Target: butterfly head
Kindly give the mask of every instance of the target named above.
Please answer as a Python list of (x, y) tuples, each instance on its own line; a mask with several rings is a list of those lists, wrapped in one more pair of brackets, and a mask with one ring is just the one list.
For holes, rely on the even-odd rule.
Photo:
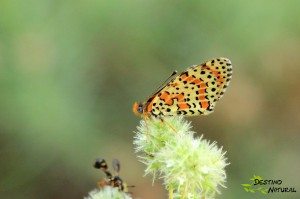
[(135, 102), (133, 106), (133, 112), (137, 115), (142, 115), (144, 112), (143, 104), (141, 103), (139, 103)]

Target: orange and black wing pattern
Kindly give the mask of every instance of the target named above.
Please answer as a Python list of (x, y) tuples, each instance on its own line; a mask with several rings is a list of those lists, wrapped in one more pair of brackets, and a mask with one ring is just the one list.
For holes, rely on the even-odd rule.
[(148, 114), (156, 116), (167, 116), (184, 115), (188, 116), (201, 115), (206, 115), (213, 112), (216, 103), (223, 95), (232, 77), (232, 65), (229, 59), (225, 58), (216, 58), (199, 65), (195, 65), (178, 75), (169, 82), (158, 92), (154, 96), (150, 97), (144, 108)]

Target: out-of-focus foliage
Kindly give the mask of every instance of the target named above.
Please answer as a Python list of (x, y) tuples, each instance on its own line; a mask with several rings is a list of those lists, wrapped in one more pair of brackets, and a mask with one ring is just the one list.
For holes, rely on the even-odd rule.
[[(167, 194), (159, 182), (152, 186), (150, 177), (143, 178), (143, 165), (136, 160), (132, 143), (134, 130), (140, 120), (130, 111), (135, 100), (143, 100), (148, 96), (176, 69), (181, 71), (194, 64), (198, 64), (208, 59), (222, 56), (231, 59), (233, 66), (233, 79), (222, 100), (218, 103), (214, 113), (208, 116), (188, 118), (193, 121), (194, 131), (204, 133), (205, 139), (216, 140), (228, 153), (228, 161), (232, 163), (227, 168), (228, 182), (221, 198), (254, 198), (251, 194), (245, 192), (240, 184), (245, 183), (255, 174), (267, 179), (282, 179), (285, 186), (299, 187), (299, 142), (300, 116), (299, 111), (300, 91), (300, 41), (299, 10), (300, 2), (295, 0), (283, 1), (232, 1), (101, 1), (91, 0), (83, 1), (75, 0), (71, 1), (29, 0), (25, 1), (1, 0), (0, 5), (0, 168), (0, 198), (52, 198), (82, 198), (96, 186), (97, 180), (103, 177), (102, 173), (92, 168), (93, 161), (99, 156), (111, 161), (116, 156), (122, 163), (121, 176), (128, 184), (137, 186), (131, 190), (135, 197), (146, 199), (165, 198)], [(267, 198), (299, 198), (299, 189), (296, 194), (288, 193), (266, 195)]]

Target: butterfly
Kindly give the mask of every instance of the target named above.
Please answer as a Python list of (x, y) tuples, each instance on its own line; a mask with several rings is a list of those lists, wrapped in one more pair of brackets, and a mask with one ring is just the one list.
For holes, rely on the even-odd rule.
[(146, 119), (152, 116), (157, 117), (184, 115), (185, 116), (206, 115), (212, 113), (215, 107), (216, 102), (222, 97), (225, 91), (228, 86), (232, 76), (232, 65), (230, 60), (226, 58), (217, 58), (205, 62), (199, 65), (193, 65), (183, 72), (179, 74), (175, 71), (157, 91), (143, 102), (141, 103), (135, 102), (133, 106), (133, 112), (137, 115), (139, 115)]

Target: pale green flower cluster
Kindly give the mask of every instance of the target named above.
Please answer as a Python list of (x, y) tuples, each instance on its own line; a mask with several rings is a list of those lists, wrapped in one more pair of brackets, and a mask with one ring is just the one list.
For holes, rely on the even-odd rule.
[(125, 193), (120, 191), (119, 190), (117, 187), (106, 186), (98, 189), (95, 189), (90, 192), (89, 191), (89, 196), (83, 198), (86, 199), (132, 199), (132, 197)]
[(228, 164), (226, 161), (225, 152), (222, 151), (222, 148), (218, 148), (215, 142), (212, 143), (202, 138), (194, 138), (194, 133), (191, 129), (191, 124), (183, 119), (183, 117), (168, 117), (162, 121), (154, 118), (147, 120), (147, 124), (143, 119), (137, 129), (134, 142), (136, 150), (139, 154), (139, 158), (147, 167), (145, 171), (146, 174), (153, 174), (153, 181), (157, 175), (164, 180), (165, 185), (169, 191), (170, 198), (206, 199), (215, 198), (216, 193), (220, 193), (219, 188), (224, 186), (226, 179), (226, 174), (224, 169)]

